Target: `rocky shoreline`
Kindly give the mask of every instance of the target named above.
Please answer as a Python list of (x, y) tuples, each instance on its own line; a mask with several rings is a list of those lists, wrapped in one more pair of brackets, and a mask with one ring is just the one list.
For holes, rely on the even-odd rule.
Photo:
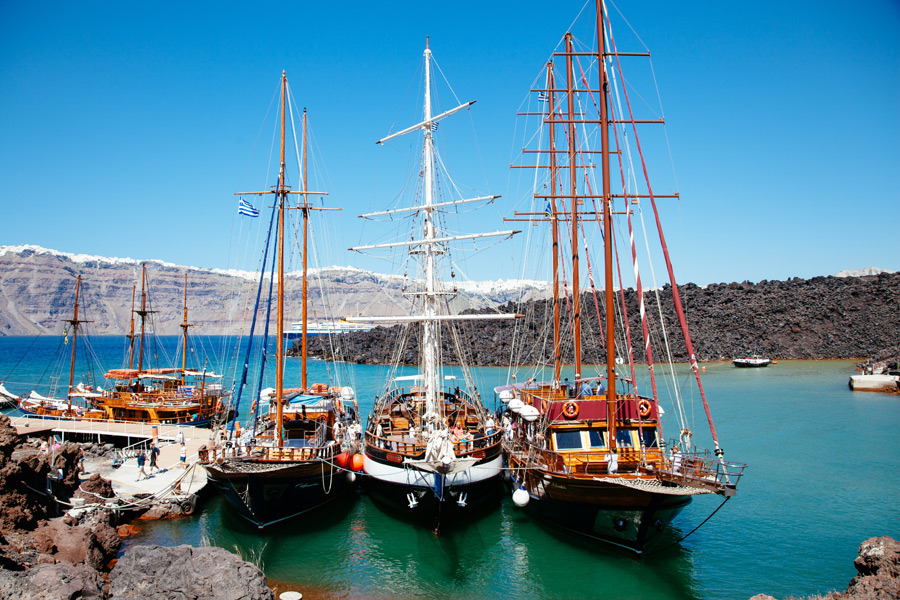
[[(900, 273), (883, 273), (878, 275), (855, 277), (817, 277), (807, 280), (770, 281), (717, 284), (701, 287), (691, 284), (679, 287), (695, 351), (700, 361), (711, 361), (757, 354), (780, 359), (838, 359), (871, 357), (886, 348), (896, 346), (900, 336)], [(527, 317), (516, 321), (484, 321), (460, 326), (472, 366), (505, 366), (511, 364), (545, 364), (552, 360), (549, 345), (538, 343), (544, 335), (542, 328), (552, 308), (552, 301), (537, 300), (519, 304), (509, 303), (498, 308), (496, 312), (519, 312)], [(366, 364), (388, 364), (394, 361), (395, 341), (405, 326), (398, 325), (341, 335), (337, 341), (339, 357), (350, 362)], [(582, 353), (591, 362), (602, 362), (602, 340), (592, 291), (582, 296)], [(672, 290), (667, 284), (659, 292), (665, 324), (674, 357), (681, 362), (688, 358), (671, 302)], [(625, 303), (633, 336), (640, 333), (638, 296), (634, 290), (625, 290)], [(410, 325), (409, 341), (399, 364), (415, 364), (418, 359), (418, 337), (414, 325)], [(311, 338), (309, 355), (326, 359), (331, 358), (331, 350), (323, 339)], [(452, 337), (444, 330), (442, 356), (454, 357)], [(645, 361), (641, 344), (634, 342), (635, 361)], [(654, 292), (645, 292), (646, 306), (655, 306)], [(658, 324), (651, 323), (651, 333), (658, 333)], [(602, 297), (598, 311), (603, 319)], [(564, 353), (573, 345), (564, 342)], [(292, 354), (299, 353), (296, 341)]]
[[(124, 510), (111, 501), (114, 495), (110, 482), (99, 475), (81, 476), (79, 462), (86, 450), (80, 444), (64, 443), (50, 452), (42, 452), (27, 441), (23, 443), (5, 415), (0, 415), (0, 598), (48, 600), (83, 598), (119, 600), (186, 598), (225, 600), (270, 600), (275, 597), (259, 568), (220, 548), (134, 546), (119, 556), (122, 540), (135, 530), (128, 521), (133, 518), (165, 518), (175, 516), (180, 511), (159, 507), (149, 510)], [(110, 450), (102, 445), (85, 445), (101, 454)], [(77, 507), (58, 515), (61, 507)]]
[[(854, 564), (858, 574), (849, 582), (848, 587), (844, 592), (835, 592), (822, 596), (809, 597), (808, 600), (895, 600), (900, 597), (900, 542), (890, 537), (885, 536), (869, 538), (860, 545)], [(764, 594), (757, 594), (749, 600), (776, 600), (774, 597)]]

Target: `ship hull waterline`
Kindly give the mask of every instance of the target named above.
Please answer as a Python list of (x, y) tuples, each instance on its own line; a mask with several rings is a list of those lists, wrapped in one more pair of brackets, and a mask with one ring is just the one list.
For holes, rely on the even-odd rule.
[[(666, 528), (691, 501), (692, 496), (669, 495), (640, 491), (617, 485), (592, 482), (587, 485), (592, 490), (587, 496), (590, 500), (585, 503), (586, 495), (581, 495), (581, 501), (555, 498), (545, 491), (540, 497), (529, 490), (529, 500), (524, 509), (540, 519), (556, 527), (621, 548), (641, 555), (648, 543)], [(507, 479), (508, 489), (513, 492), (524, 485), (511, 475)]]
[[(502, 499), (502, 456), (497, 456), (483, 461), (456, 475), (439, 476), (427, 471), (390, 465), (365, 455), (363, 488), (380, 508), (397, 516), (428, 527), (438, 534), (442, 529), (460, 522), (468, 522), (497, 506)], [(415, 503), (410, 506), (411, 498)], [(441, 481), (435, 482), (437, 476)]]
[(313, 510), (338, 498), (351, 489), (355, 481), (355, 474), (321, 461), (284, 464), (268, 464), (270, 469), (253, 472), (232, 472), (224, 471), (216, 465), (205, 465), (209, 480), (241, 517), (259, 529), (263, 529)]

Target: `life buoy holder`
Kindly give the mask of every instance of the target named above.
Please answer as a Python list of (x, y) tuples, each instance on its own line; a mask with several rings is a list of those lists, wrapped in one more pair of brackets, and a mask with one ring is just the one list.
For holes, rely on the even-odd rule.
[(647, 418), (650, 414), (652, 409), (652, 405), (650, 401), (646, 399), (641, 399), (638, 404), (639, 413), (642, 418)]
[(577, 417), (579, 413), (579, 406), (576, 402), (568, 401), (563, 406), (562, 412), (564, 417), (568, 419), (573, 419)]

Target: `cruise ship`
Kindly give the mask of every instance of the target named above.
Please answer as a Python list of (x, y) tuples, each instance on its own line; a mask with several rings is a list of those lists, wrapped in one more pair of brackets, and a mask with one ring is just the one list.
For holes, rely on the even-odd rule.
[[(369, 331), (373, 326), (368, 324), (356, 323), (352, 323), (342, 319), (338, 321), (327, 321), (309, 322), (307, 325), (307, 335), (341, 334), (362, 331)], [(299, 339), (302, 335), (303, 322), (299, 321), (291, 324), (291, 329), (285, 333), (286, 339)]]

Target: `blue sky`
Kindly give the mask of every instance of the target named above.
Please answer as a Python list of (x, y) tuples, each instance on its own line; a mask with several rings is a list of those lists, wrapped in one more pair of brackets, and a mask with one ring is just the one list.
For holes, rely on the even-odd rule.
[[(355, 218), (359, 213), (388, 207), (408, 174), (392, 167), (406, 147), (379, 148), (374, 141), (415, 121), (423, 39), (429, 34), (436, 61), (461, 100), (478, 100), (471, 112), (445, 130), (470, 129), (469, 151), (453, 156), (456, 177), (475, 191), (505, 195), (479, 218), (475, 230), (503, 229), (502, 217), (521, 207), (508, 165), (515, 147), (516, 113), (529, 87), (582, 5), (576, 2), (461, 2), (451, 3), (158, 2), (154, 3), (0, 2), (0, 178), (4, 219), (0, 244), (34, 244), (68, 252), (147, 259), (214, 268), (244, 267), (236, 249), (256, 234), (236, 219), (236, 192), (273, 184), (266, 172), (272, 129), (263, 123), (283, 68), (299, 105), (309, 110), (318, 159), (327, 170), (328, 205), (344, 207), (328, 235), (337, 242), (323, 262), (389, 270), (377, 261), (341, 251), (352, 245), (371, 242), (378, 229)], [(681, 200), (674, 222), (666, 223), (680, 282), (700, 283), (808, 277), (868, 266), (900, 270), (900, 238), (897, 234), (900, 163), (900, 4), (891, 0), (869, 0), (853, 5), (829, 1), (729, 3), (620, 0), (617, 5), (652, 53)], [(471, 261), (467, 274), (474, 279), (496, 279), (516, 273), (516, 251), (492, 250)], [(451, 108), (452, 99), (444, 95), (441, 108)]]

